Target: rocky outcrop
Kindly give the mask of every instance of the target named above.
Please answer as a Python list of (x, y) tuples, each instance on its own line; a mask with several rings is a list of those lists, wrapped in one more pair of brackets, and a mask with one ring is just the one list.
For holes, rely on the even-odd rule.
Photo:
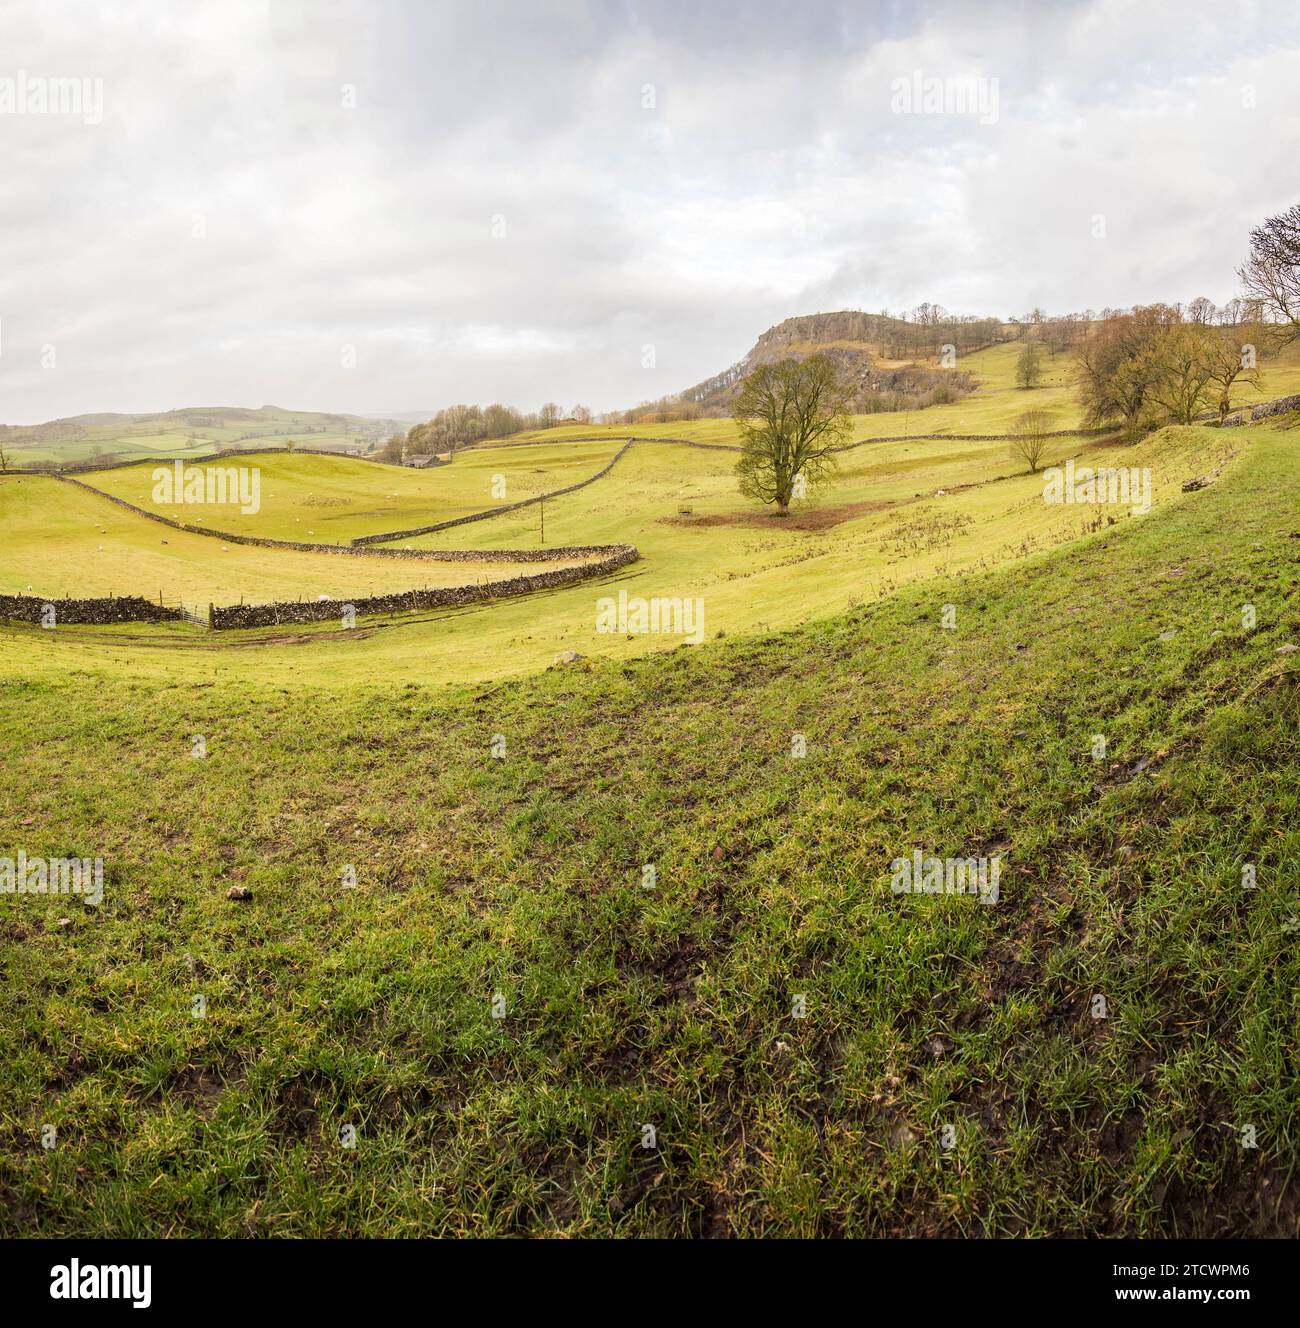
[[(936, 308), (934, 322), (922, 324), (884, 315), (848, 310), (791, 317), (764, 331), (744, 358), (719, 373), (680, 392), (679, 399), (697, 405), (707, 417), (727, 414), (744, 377), (756, 367), (788, 358), (803, 359), (815, 353), (825, 354), (835, 362), (840, 383), (848, 389), (857, 409), (876, 410), (890, 399), (912, 399), (912, 409), (959, 397), (975, 388), (974, 378), (956, 368), (930, 367), (928, 361), (949, 345), (962, 357), (1004, 338), (996, 320), (955, 319)], [(882, 367), (880, 360), (910, 362)]]

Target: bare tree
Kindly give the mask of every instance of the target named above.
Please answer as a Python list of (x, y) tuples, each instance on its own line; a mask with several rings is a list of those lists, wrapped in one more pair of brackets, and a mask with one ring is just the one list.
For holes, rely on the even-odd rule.
[(403, 459), (407, 440), (405, 433), (399, 432), (391, 435), (380, 450), (379, 455), (382, 460), (399, 464)]
[(541, 408), (539, 414), (540, 428), (552, 428), (562, 416), (562, 409), (557, 402), (546, 402)]
[(785, 516), (800, 481), (811, 488), (825, 481), (835, 469), (834, 451), (846, 438), (851, 427), (846, 391), (839, 382), (835, 362), (823, 353), (802, 360), (788, 359), (758, 366), (745, 378), (731, 410), (741, 435), (742, 455), (736, 467), (741, 493), (765, 504), (775, 504), (778, 515)]
[(1086, 425), (1105, 425), (1118, 418), (1126, 437), (1132, 442), (1161, 421), (1155, 395), (1156, 382), (1163, 368), (1158, 344), (1166, 331), (1178, 323), (1177, 312), (1165, 305), (1151, 305), (1125, 312), (1116, 310), (1103, 311), (1103, 319), (1079, 349), (1078, 384)]
[(483, 409), (483, 424), (485, 437), (492, 438), (505, 437), (521, 431), (524, 426), (523, 418), (517, 410), (494, 402)]
[(1257, 364), (1257, 346), (1241, 342), (1242, 328), (1221, 329), (1208, 348), (1209, 381), (1219, 388), (1217, 404), (1220, 422), (1226, 417), (1231, 407), (1232, 386), (1239, 381), (1259, 389), (1260, 382)]
[(1250, 256), (1238, 273), (1248, 295), (1258, 300), (1265, 311), (1283, 325), (1279, 339), (1281, 346), (1300, 338), (1300, 205), (1295, 205), (1286, 211), (1270, 218), (1250, 232)]
[(1022, 460), (1028, 465), (1031, 474), (1036, 472), (1046, 449), (1053, 420), (1051, 413), (1041, 409), (1032, 409), (1021, 414), (1014, 423), (1012, 430), (1011, 453), (1014, 458)]
[(1152, 370), (1148, 390), (1149, 399), (1164, 410), (1173, 421), (1189, 425), (1198, 413), (1209, 404), (1210, 386), (1213, 377), (1212, 360), (1215, 338), (1211, 329), (1198, 324), (1175, 324), (1164, 329), (1151, 346)]
[(1186, 310), (1188, 321), (1198, 324), (1209, 324), (1213, 322), (1217, 311), (1212, 301), (1203, 296), (1198, 296), (1189, 303)]

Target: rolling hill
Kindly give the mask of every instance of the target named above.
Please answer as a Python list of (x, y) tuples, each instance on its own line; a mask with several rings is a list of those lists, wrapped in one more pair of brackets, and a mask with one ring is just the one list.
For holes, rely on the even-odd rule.
[[(806, 622), (775, 561), (764, 598), (744, 597), (755, 531), (722, 526), (731, 553), (704, 593), (741, 581), (723, 640), (482, 681), (498, 665), (533, 667), (528, 638), (566, 605), (589, 622), (596, 589), (485, 611), (271, 644), (248, 632), (224, 647), (196, 629), (8, 630), (3, 657), (1, 822), (20, 826), (29, 852), (101, 854), (109, 865), (98, 910), (64, 899), (0, 898), (6, 981), (24, 996), (0, 1017), (0, 1218), (6, 1234), (173, 1235), (1299, 1235), (1295, 1078), (1297, 793), (1295, 637), (1300, 620), (1295, 432), (1285, 419), (1231, 431), (1239, 454), (1210, 488), (993, 569), (935, 566), (923, 580)], [(917, 853), (996, 856), (1002, 865), (999, 901), (894, 892), (890, 862)], [(687, 592), (694, 558), (663, 543), (642, 568)], [(876, 482), (929, 490), (941, 460), (919, 451)], [(643, 524), (675, 509), (629, 472)], [(1216, 447), (1218, 430), (1192, 428), (1185, 445)], [(721, 490), (694, 498), (705, 516), (724, 509)], [(619, 522), (614, 496), (583, 525)], [(58, 1127), (58, 1150), (38, 1146), (42, 1121)]]
[(224, 449), (284, 445), (291, 439), (302, 446), (342, 452), (363, 452), (404, 427), (393, 420), (309, 411), (295, 411), (269, 405), (254, 409), (237, 407), (193, 407), (146, 414), (95, 413), (60, 419), (32, 426), (0, 425), (0, 442), (15, 467), (45, 463), (102, 463), (135, 457), (171, 457), (196, 458)]
[(745, 356), (722, 372), (679, 393), (680, 399), (698, 405), (704, 414), (725, 414), (743, 378), (757, 366), (786, 358), (804, 358), (820, 351), (834, 360), (860, 409), (865, 406), (874, 392), (922, 394), (945, 382), (959, 391), (970, 390), (964, 375), (936, 369), (933, 361), (943, 345), (952, 345), (961, 356), (1003, 339), (1002, 326), (992, 319), (940, 320), (928, 325), (853, 310), (791, 317), (765, 331)]

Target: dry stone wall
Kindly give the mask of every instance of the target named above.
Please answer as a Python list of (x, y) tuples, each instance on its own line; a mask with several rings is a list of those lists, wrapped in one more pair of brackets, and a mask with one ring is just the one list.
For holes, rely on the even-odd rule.
[(367, 545), (392, 541), (448, 529), (466, 524), (491, 518), (580, 490), (607, 475), (632, 445), (635, 439), (629, 439), (605, 467), (585, 480), (532, 498), (437, 523), (395, 532), (382, 533), (359, 537), (353, 540), (353, 545)]
[(1280, 398), (1254, 406), (1247, 415), (1243, 413), (1227, 418), (1223, 421), (1223, 427), (1233, 427), (1277, 415), (1300, 410), (1300, 394)]
[[(360, 540), (346, 545), (283, 540), (226, 532), (181, 522), (107, 493), (70, 476), (55, 477), (79, 487), (136, 514), (182, 532), (200, 535), (235, 544), (352, 556), (457, 562), (550, 561), (560, 558), (605, 553), (612, 545), (578, 545), (536, 549), (462, 550), (411, 550), (362, 547)], [(379, 538), (390, 539), (397, 536), (385, 535)]]
[(48, 606), (54, 606), (54, 626), (62, 624), (89, 624), (100, 625), (125, 622), (153, 622), (179, 620), (182, 616), (180, 611), (135, 596), (80, 599), (71, 598), (55, 599), (22, 595), (0, 595), (0, 618), (42, 624), (45, 620)]
[(339, 599), (215, 607), (211, 609), (210, 622), (214, 629), (247, 628), (340, 619), (347, 604), (359, 615), (392, 613), (407, 610), (458, 606), (570, 585), (615, 571), (640, 557), (632, 545), (603, 546), (605, 557), (591, 562), (491, 583), (427, 589), (345, 600)]

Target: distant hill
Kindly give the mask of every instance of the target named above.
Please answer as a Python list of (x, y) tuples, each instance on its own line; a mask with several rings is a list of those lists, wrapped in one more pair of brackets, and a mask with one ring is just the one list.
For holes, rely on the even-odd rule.
[[(856, 411), (863, 413), (920, 408), (957, 399), (975, 386), (969, 375), (939, 363), (943, 346), (953, 345), (961, 357), (1011, 335), (998, 320), (949, 316), (939, 306), (923, 305), (905, 318), (848, 310), (791, 317), (765, 331), (742, 359), (711, 377), (657, 403), (648, 403), (624, 413), (624, 422), (727, 415), (741, 379), (759, 364), (822, 352), (836, 360)], [(200, 457), (219, 450), (285, 445), (290, 439), (304, 447), (365, 454), (380, 447), (390, 436), (434, 418), (435, 410), (393, 412), (371, 416), (293, 410), (267, 404), (258, 408), (227, 406), (194, 406), (153, 413), (89, 413), (30, 426), (0, 426), (0, 442), (14, 465), (86, 463), (147, 457)]]
[(836, 361), (856, 400), (864, 405), (880, 393), (907, 397), (925, 395), (941, 384), (964, 391), (964, 376), (938, 367), (936, 358), (949, 343), (962, 355), (1003, 338), (1002, 324), (997, 319), (951, 318), (936, 306), (921, 306), (926, 312), (919, 318), (905, 319), (854, 310), (791, 317), (765, 331), (742, 359), (720, 373), (679, 393), (679, 400), (696, 404), (703, 414), (725, 414), (743, 378), (757, 366), (787, 358), (801, 359), (821, 351)]
[(150, 457), (200, 457), (222, 449), (285, 446), (290, 439), (301, 446), (344, 452), (366, 452), (405, 427), (393, 417), (378, 418), (326, 412), (299, 411), (268, 405), (259, 408), (198, 406), (153, 413), (90, 413), (30, 426), (0, 425), (0, 441), (13, 465), (58, 464)]

